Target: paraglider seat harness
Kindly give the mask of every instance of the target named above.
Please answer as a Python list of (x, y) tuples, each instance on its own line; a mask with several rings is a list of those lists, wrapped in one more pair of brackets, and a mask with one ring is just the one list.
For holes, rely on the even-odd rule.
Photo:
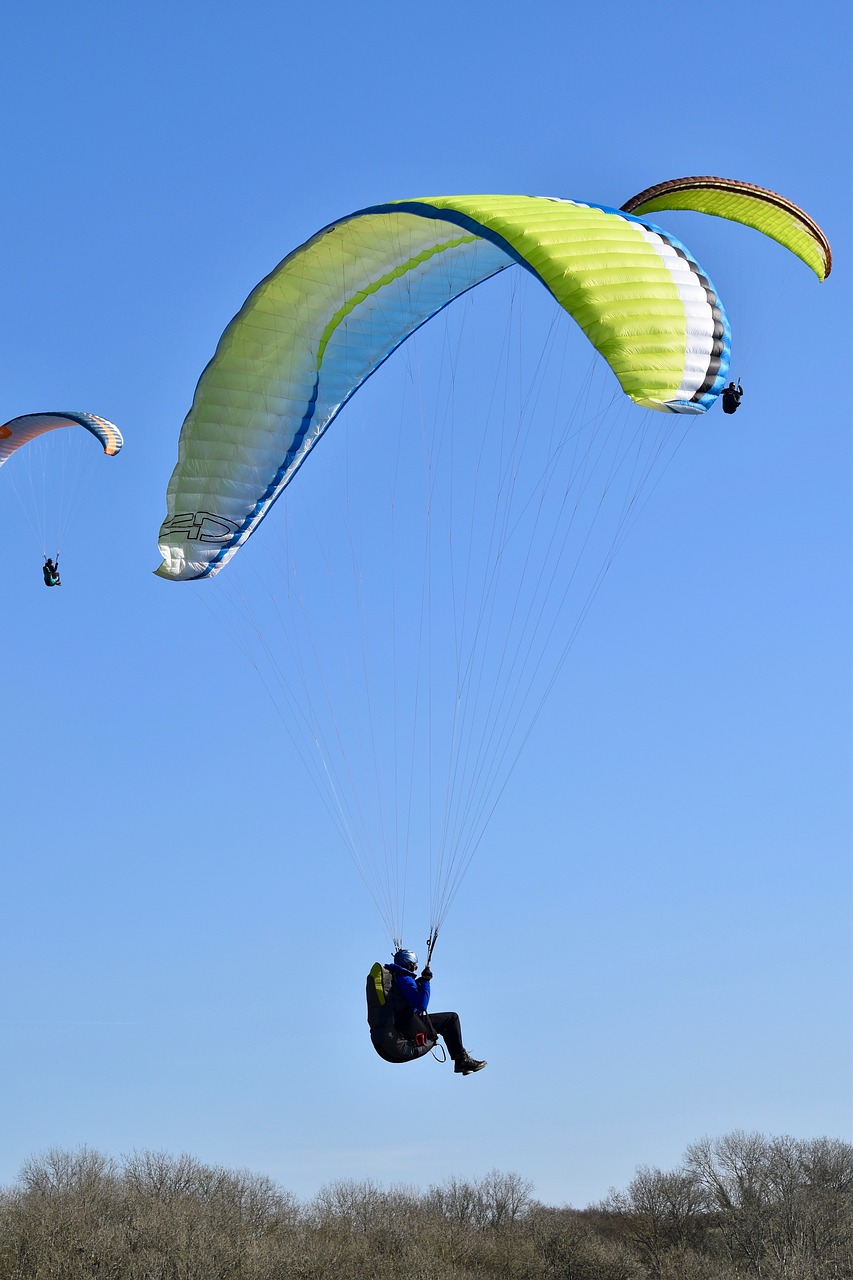
[[(399, 996), (395, 997), (391, 972), (386, 966), (376, 961), (367, 978), (368, 1021), (376, 1050), (390, 1061), (406, 1061), (430, 1052), (440, 1063), (447, 1059), (445, 1047), (439, 1041), (439, 1036), (426, 1010), (415, 1012)], [(396, 1034), (402, 1057), (387, 1056), (374, 1037), (375, 1033), (386, 1033), (390, 1031), (392, 1039)], [(435, 935), (428, 940), (428, 959), (424, 971), (430, 976), (429, 963), (435, 943)], [(409, 1051), (403, 1050), (401, 1042), (410, 1046)]]

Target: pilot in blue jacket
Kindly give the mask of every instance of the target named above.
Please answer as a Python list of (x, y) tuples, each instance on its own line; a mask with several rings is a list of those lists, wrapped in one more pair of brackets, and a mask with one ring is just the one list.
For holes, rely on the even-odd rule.
[[(392, 987), (396, 1008), (394, 1021), (397, 1032), (422, 1045), (425, 1037), (430, 1048), (437, 1034), (444, 1039), (448, 1053), (454, 1063), (454, 1072), (466, 1075), (481, 1070), (487, 1065), (486, 1061), (473, 1059), (463, 1047), (459, 1017), (455, 1012), (427, 1013), (430, 998), (432, 973), (427, 965), (417, 978), (418, 957), (410, 950), (400, 949), (395, 953), (393, 961), (387, 967), (393, 978)], [(380, 1050), (374, 1038), (374, 1045)]]

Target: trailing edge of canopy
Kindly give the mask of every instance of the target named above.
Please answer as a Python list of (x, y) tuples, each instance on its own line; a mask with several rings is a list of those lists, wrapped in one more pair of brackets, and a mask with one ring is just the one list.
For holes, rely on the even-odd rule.
[(815, 221), (796, 204), (775, 192), (753, 184), (712, 176), (676, 178), (648, 188), (624, 203), (621, 211), (641, 215), (666, 210), (693, 210), (735, 221), (750, 226), (775, 240), (804, 261), (822, 281), (830, 275), (832, 263), (831, 249), (827, 237)]
[(394, 202), (368, 208), (327, 226), (292, 253), (257, 286), (226, 330), (201, 378), (181, 432), (178, 461), (167, 492), (168, 514), (160, 532), (161, 576), (179, 579), (212, 576), (253, 532), (342, 407), (397, 346), (456, 297), (516, 262), (537, 277), (574, 319), (609, 364), (626, 393), (640, 405), (669, 412), (700, 414), (712, 405), (726, 380), (729, 352), (729, 325), (712, 284), (679, 241), (631, 216), (602, 206), (527, 196), (459, 196)]
[(0, 465), (4, 464), (18, 448), (50, 430), (78, 425), (83, 427), (99, 441), (108, 457), (116, 454), (122, 449), (123, 439), (117, 427), (106, 419), (88, 413), (59, 411), (36, 413), (19, 416), (0, 426)]

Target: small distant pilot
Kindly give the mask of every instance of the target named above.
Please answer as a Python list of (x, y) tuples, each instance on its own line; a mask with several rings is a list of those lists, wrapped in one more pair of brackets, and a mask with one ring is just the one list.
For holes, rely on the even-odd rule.
[(732, 381), (724, 390), (722, 394), (722, 399), (723, 411), (728, 414), (734, 414), (740, 405), (741, 400), (744, 393), (741, 385)]
[(43, 572), (44, 584), (49, 587), (60, 586), (61, 582), (58, 566), (58, 556), (55, 561), (50, 558), (46, 558), (43, 567)]

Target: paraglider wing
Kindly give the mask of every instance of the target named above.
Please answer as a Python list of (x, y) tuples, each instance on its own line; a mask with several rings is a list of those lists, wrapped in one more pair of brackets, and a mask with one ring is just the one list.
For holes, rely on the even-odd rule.
[(104, 418), (80, 412), (45, 412), (24, 415), (11, 420), (0, 427), (0, 465), (6, 462), (17, 449), (41, 435), (54, 429), (78, 426), (82, 426), (100, 441), (106, 454), (112, 457), (121, 450), (123, 442), (121, 434), (116, 426)]
[(807, 213), (785, 197), (756, 185), (712, 176), (678, 178), (655, 185), (634, 196), (621, 207), (623, 212), (642, 215), (665, 210), (693, 210), (735, 221), (752, 227), (778, 242), (804, 261), (822, 281), (830, 275), (832, 261), (830, 245), (822, 230)]
[(729, 326), (713, 286), (682, 244), (638, 219), (602, 206), (528, 196), (466, 196), (408, 200), (371, 207), (331, 224), (294, 251), (258, 285), (224, 333), (198, 385), (180, 436), (178, 460), (167, 490), (167, 516), (160, 533), (161, 576), (182, 580), (214, 575), (253, 532), (344, 404), (400, 343), (456, 297), (515, 263), (532, 273), (575, 320), (611, 368), (626, 394), (639, 405), (668, 412), (699, 414), (711, 406), (725, 383), (729, 353)]

